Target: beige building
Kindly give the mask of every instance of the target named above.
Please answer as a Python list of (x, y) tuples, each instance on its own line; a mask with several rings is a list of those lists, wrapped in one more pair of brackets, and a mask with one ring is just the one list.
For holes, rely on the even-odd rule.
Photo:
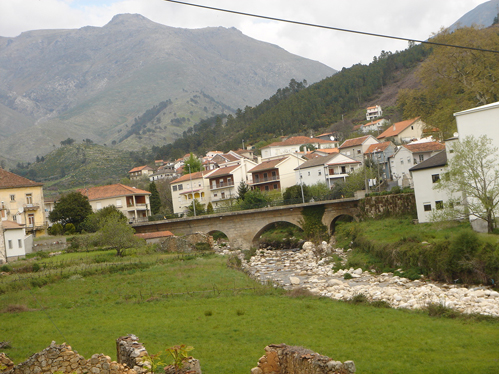
[(377, 137), (378, 140), (383, 141), (392, 140), (394, 143), (399, 144), (408, 143), (414, 140), (422, 138), (423, 130), (426, 125), (419, 117), (416, 118), (411, 119), (404, 121), (395, 123), (389, 127), (382, 133)]
[(46, 234), (47, 222), (45, 215), (43, 188), (43, 184), (35, 182), (0, 168), (0, 216), (2, 221), (10, 221), (24, 226), (28, 234), (32, 233), (34, 236)]
[(252, 176), (252, 182), (248, 184), (254, 189), (259, 189), (263, 192), (267, 192), (277, 190), (283, 192), (287, 188), (299, 183), (295, 177), (295, 169), (306, 161), (294, 153), (289, 155), (264, 159), (261, 163), (248, 171)]
[(88, 198), (94, 212), (95, 212), (105, 207), (113, 205), (125, 215), (129, 220), (129, 222), (140, 222), (147, 221), (149, 216), (151, 215), (149, 197), (151, 193), (150, 192), (121, 184), (115, 184), (103, 186), (93, 187), (80, 190), (78, 191)]
[(186, 214), (195, 199), (202, 204), (207, 205), (209, 201), (210, 188), (209, 187), (209, 181), (204, 177), (208, 177), (213, 171), (201, 171), (196, 173), (187, 174), (171, 182), (170, 186), (172, 193), (172, 197), (173, 209), (175, 214)]

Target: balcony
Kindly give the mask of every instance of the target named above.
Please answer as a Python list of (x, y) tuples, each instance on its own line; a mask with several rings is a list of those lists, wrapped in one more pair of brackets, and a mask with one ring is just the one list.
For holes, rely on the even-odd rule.
[(24, 211), (35, 211), (39, 209), (40, 208), (39, 204), (25, 204), (23, 205)]
[(279, 181), (281, 177), (277, 176), (272, 176), (270, 177), (262, 178), (262, 179), (254, 177), (252, 182), (251, 185), (254, 185), (266, 183), (274, 181)]
[(234, 186), (234, 183), (232, 182), (220, 182), (222, 183), (218, 183), (215, 187), (211, 186), (210, 190), (214, 190), (223, 188), (232, 187)]

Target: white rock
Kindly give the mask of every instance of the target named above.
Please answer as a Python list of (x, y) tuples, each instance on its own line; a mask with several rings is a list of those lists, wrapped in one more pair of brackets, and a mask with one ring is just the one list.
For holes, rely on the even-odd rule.
[(360, 268), (356, 269), (353, 271), (353, 274), (356, 274), (361, 275), (363, 272), (364, 271)]
[(297, 277), (289, 277), (289, 279), (292, 285), (296, 285), (300, 284), (300, 279)]

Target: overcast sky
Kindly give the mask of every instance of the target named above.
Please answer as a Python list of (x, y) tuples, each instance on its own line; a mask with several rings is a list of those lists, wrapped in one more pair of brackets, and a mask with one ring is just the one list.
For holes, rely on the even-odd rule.
[[(85, 26), (102, 26), (109, 22), (114, 15), (125, 13), (138, 13), (158, 23), (173, 27), (196, 28), (211, 26), (235, 27), (250, 37), (278, 45), (292, 53), (321, 62), (337, 70), (358, 63), (367, 64), (383, 50), (392, 51), (406, 49), (408, 42), (385, 39), (295, 25), (202, 9), (171, 3), (161, 0), (0, 0), (0, 36), (13, 37), (24, 31), (43, 29), (78, 28)], [(346, 29), (351, 29), (373, 33), (393, 35), (411, 39), (424, 40), (442, 27), (448, 27), (463, 15), (485, 1), (479, 0), (273, 0), (184, 0), (190, 2), (220, 8)]]

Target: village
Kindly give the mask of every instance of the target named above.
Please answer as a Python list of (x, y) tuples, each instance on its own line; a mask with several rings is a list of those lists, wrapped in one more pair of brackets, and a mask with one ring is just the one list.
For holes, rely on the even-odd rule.
[[(453, 138), (442, 140), (438, 138), (438, 128), (429, 128), (419, 117), (391, 124), (384, 120), (381, 106), (368, 107), (366, 113), (366, 123), (355, 128), (360, 136), (345, 140), (340, 144), (330, 132), (313, 137), (299, 136), (282, 137), (281, 141), (269, 144), (260, 149), (261, 155), (256, 156), (251, 146), (229, 152), (211, 151), (197, 161), (202, 164), (202, 170), (190, 173), (184, 164), (192, 155), (170, 162), (155, 160), (156, 169), (147, 165), (135, 167), (128, 172), (130, 180), (148, 180), (154, 182), (169, 179), (174, 213), (178, 217), (202, 213), (195, 206), (212, 206), (205, 213), (226, 211), (238, 197), (241, 183), (249, 190), (258, 190), (264, 193), (273, 193), (280, 197), (290, 187), (323, 184), (330, 190), (339, 182), (346, 182), (352, 173), (369, 164), (375, 171), (375, 178), (365, 180), (365, 188), (355, 193), (355, 197), (360, 198), (371, 192), (388, 191), (393, 188), (414, 190), (418, 223), (430, 222), (435, 211), (443, 208), (449, 197), (448, 192), (432, 188), (446, 171), (447, 159), (452, 156), (454, 142), (468, 135), (487, 135), (491, 137), (494, 145), (499, 145), (499, 135), (494, 130), (492, 124), (499, 111), (499, 102), (456, 113), (458, 132)], [(33, 251), (33, 238), (45, 235), (51, 223), (48, 218), (56, 202), (44, 199), (43, 185), (0, 169), (0, 206), (5, 256), (3, 262), (20, 258)], [(130, 223), (147, 222), (151, 216), (150, 192), (122, 184), (114, 184), (86, 188), (78, 191), (88, 198), (94, 212), (108, 206), (114, 206), (126, 216)], [(475, 231), (486, 231), (486, 223), (474, 216), (471, 220)], [(307, 202), (302, 193), (301, 202)]]

